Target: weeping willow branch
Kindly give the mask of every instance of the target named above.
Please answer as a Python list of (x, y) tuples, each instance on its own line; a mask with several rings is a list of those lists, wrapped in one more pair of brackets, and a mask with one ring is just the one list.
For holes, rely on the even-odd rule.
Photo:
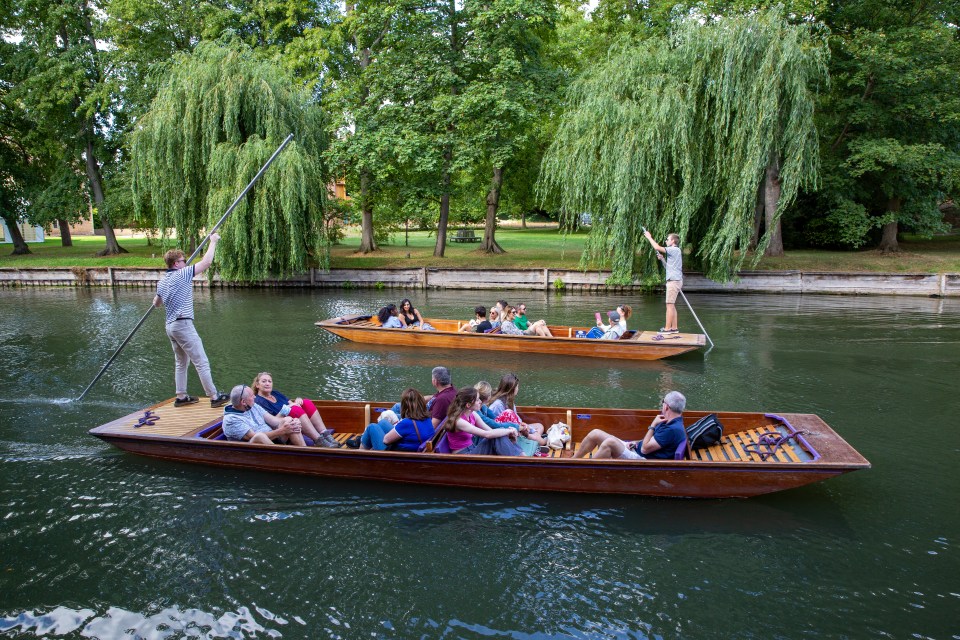
[(326, 144), (322, 112), (275, 67), (257, 58), (249, 48), (235, 43), (206, 43), (178, 61), (133, 135), (131, 147), (132, 183), (136, 207), (152, 206), (161, 230), (174, 229), (181, 244), (198, 239), (204, 230), (212, 226), (290, 131), (295, 138), (225, 222), (221, 230), (225, 243), (216, 256), (220, 273), (230, 280), (253, 280), (302, 272), (314, 263), (327, 267), (329, 242), (324, 219), (328, 195), (328, 174), (320, 158)]
[[(705, 24), (691, 19), (680, 24), (671, 38), (612, 48), (606, 61), (579, 77), (568, 93), (568, 107), (542, 164), (539, 188), (542, 198), (556, 198), (567, 221), (586, 211), (595, 219), (581, 263), (611, 267), (613, 282), (626, 283), (657, 268), (649, 257), (636, 258), (643, 225), (660, 237), (675, 231), (686, 241), (691, 233), (697, 234), (696, 253), (708, 277), (728, 281), (743, 264), (751, 237), (756, 193), (767, 165), (779, 157), (782, 191), (776, 217), (794, 200), (799, 188), (817, 186), (820, 154), (813, 116), (816, 91), (826, 80), (828, 52), (824, 39), (806, 25), (789, 25), (778, 8), (767, 11)], [(769, 229), (761, 241), (760, 253), (769, 239)]]

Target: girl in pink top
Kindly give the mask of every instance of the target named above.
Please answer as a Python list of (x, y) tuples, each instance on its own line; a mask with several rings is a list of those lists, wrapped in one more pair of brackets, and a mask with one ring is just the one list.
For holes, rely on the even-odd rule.
[[(489, 453), (505, 455), (520, 455), (519, 447), (512, 442), (516, 435), (516, 430), (509, 428), (490, 429), (476, 413), (480, 409), (481, 403), (478, 391), (470, 386), (458, 391), (448, 410), (446, 425), (448, 442), (453, 453)], [(478, 436), (483, 439), (478, 445), (472, 446), (473, 436)]]

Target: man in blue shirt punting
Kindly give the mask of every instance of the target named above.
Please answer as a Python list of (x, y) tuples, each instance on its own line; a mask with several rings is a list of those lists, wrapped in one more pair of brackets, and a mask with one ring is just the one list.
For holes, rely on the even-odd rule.
[(592, 459), (609, 458), (625, 460), (664, 459), (674, 459), (677, 449), (685, 443), (686, 435), (682, 417), (686, 402), (685, 396), (676, 391), (670, 391), (663, 399), (661, 405), (661, 413), (655, 417), (648, 428), (642, 441), (624, 441), (599, 429), (592, 430), (579, 445), (573, 458), (584, 458), (597, 447)]

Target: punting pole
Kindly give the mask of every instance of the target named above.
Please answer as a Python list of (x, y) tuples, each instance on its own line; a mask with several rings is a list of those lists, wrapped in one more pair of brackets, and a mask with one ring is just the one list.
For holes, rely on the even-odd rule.
[[(278, 156), (293, 138), (292, 132), (276, 150), (235, 200), (198, 246), (185, 263), (190, 265), (209, 240), (210, 236), (220, 228), (227, 218)], [(95, 377), (76, 400), (81, 401), (94, 385), (102, 376), (150, 315), (155, 308), (152, 303), (135, 326)]]
[[(684, 301), (707, 340), (710, 344), (711, 348), (715, 346), (712, 340), (690, 304), (682, 289), (679, 292)], [(654, 251), (659, 261), (665, 263), (663, 256), (658, 251)], [(644, 232), (648, 231), (645, 227), (641, 226), (641, 227)]]

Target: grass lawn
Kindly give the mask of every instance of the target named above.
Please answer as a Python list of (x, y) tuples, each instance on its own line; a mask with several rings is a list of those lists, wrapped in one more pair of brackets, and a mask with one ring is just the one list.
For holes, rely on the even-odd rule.
[[(517, 228), (505, 227), (498, 230), (497, 240), (507, 253), (489, 256), (478, 251), (478, 243), (448, 243), (444, 258), (433, 258), (435, 236), (421, 231), (411, 232), (407, 246), (403, 233), (396, 234), (373, 255), (357, 254), (360, 238), (356, 230), (331, 250), (331, 267), (336, 268), (370, 268), (440, 266), (466, 268), (577, 268), (586, 238), (583, 232), (564, 237), (555, 227)], [(874, 250), (846, 251), (801, 250), (787, 251), (785, 257), (763, 259), (756, 269), (846, 272), (960, 272), (960, 234), (926, 240), (907, 236), (901, 244), (902, 252), (884, 255)], [(99, 236), (74, 236), (74, 247), (62, 248), (59, 238), (49, 239), (42, 244), (30, 244), (31, 255), (11, 256), (12, 245), (0, 245), (0, 267), (162, 267), (163, 248), (154, 243), (148, 246), (144, 237), (120, 237), (119, 242), (131, 253), (109, 257), (94, 257), (95, 253), (104, 247), (104, 239)], [(219, 250), (229, 250), (222, 243)]]

